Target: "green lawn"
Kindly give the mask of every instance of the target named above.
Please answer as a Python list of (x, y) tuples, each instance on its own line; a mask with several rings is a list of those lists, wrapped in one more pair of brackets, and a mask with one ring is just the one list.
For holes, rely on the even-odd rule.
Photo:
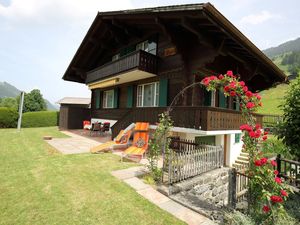
[(58, 153), (41, 139), (43, 135), (50, 135), (57, 137), (64, 137), (55, 127), (48, 128), (32, 128), (24, 129), (19, 133), (12, 129), (0, 129), (0, 224), (10, 225), (53, 224), (63, 225), (72, 224), (103, 224), (107, 225), (130, 224), (183, 224), (183, 223), (140, 196), (132, 188), (110, 175), (111, 171), (129, 167), (137, 164), (129, 163), (121, 163), (116, 155), (108, 154), (94, 155), (90, 154), (64, 155)]
[(262, 101), (263, 105), (260, 109), (259, 107), (258, 113), (269, 114), (277, 114), (281, 115), (283, 112), (281, 108), (279, 106), (284, 103), (284, 97), (289, 86), (288, 84), (280, 84), (275, 87), (261, 92), (260, 94), (262, 97)]

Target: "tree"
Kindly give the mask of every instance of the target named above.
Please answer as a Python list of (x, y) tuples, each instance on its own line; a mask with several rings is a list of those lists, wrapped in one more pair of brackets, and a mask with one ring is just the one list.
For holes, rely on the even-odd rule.
[(300, 77), (298, 76), (291, 84), (284, 99), (286, 99), (282, 106), (284, 112), (283, 117), (283, 122), (279, 126), (277, 132), (279, 138), (282, 138), (283, 142), (290, 148), (290, 153), (296, 157), (294, 158), (300, 160)]
[(1, 102), (0, 100), (0, 107), (4, 107), (11, 108), (17, 110), (18, 108), (18, 103), (16, 98), (10, 97), (6, 97), (8, 98), (3, 98), (1, 99), (0, 97)]
[(25, 94), (24, 99), (24, 105), (23, 112), (28, 112), (41, 111), (45, 111), (47, 110), (47, 106), (45, 100), (44, 100), (42, 95), (40, 91), (41, 90), (35, 89), (30, 92)]

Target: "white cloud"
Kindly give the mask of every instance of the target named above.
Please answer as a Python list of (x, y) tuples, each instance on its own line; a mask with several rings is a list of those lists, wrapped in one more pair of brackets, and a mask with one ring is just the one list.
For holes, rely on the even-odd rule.
[(281, 16), (276, 14), (273, 14), (268, 11), (264, 10), (257, 14), (253, 14), (246, 16), (241, 19), (241, 24), (248, 24), (255, 25), (263, 23), (271, 19), (278, 18), (282, 17)]
[(79, 21), (95, 17), (96, 13), (99, 11), (105, 11), (125, 9), (132, 8), (131, 0), (124, 0), (120, 1), (116, 0), (52, 0), (12, 0), (10, 4), (6, 6), (0, 4), (0, 18), (2, 17), (6, 19), (7, 21), (15, 23), (22, 23), (26, 22), (35, 23), (49, 23), (50, 21), (57, 22), (59, 21), (64, 22), (64, 20), (72, 20)]

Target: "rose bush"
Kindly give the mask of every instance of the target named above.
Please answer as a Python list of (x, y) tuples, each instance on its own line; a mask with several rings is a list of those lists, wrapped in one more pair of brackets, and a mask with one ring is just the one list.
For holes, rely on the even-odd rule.
[(242, 139), (244, 143), (243, 147), (245, 151), (249, 153), (249, 168), (246, 172), (250, 178), (248, 189), (250, 193), (249, 202), (251, 209), (251, 215), (258, 220), (263, 221), (265, 224), (274, 222), (279, 216), (283, 216), (285, 212), (282, 204), (288, 196), (287, 188), (278, 176), (278, 171), (274, 170), (277, 162), (268, 160), (266, 157), (263, 157), (263, 153), (260, 148), (260, 144), (266, 140), (268, 133), (263, 131), (260, 124), (257, 124), (253, 114), (262, 104), (260, 95), (249, 90), (244, 81), (240, 81), (233, 73), (232, 71), (227, 71), (226, 75), (213, 76), (205, 77), (201, 83), (206, 86), (207, 91), (212, 91), (219, 90), (224, 92), (225, 96), (235, 97), (236, 103), (240, 105), (240, 109), (246, 124), (241, 125), (240, 128), (244, 134)]

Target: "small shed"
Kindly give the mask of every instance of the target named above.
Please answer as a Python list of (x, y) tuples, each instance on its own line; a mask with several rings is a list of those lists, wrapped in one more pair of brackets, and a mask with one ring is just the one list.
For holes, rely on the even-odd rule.
[(85, 120), (89, 120), (91, 119), (90, 110), (91, 99), (89, 98), (73, 97), (65, 97), (57, 102), (55, 103), (60, 104), (59, 123), (59, 129), (61, 130), (74, 129), (81, 129), (83, 126), (83, 121)]

